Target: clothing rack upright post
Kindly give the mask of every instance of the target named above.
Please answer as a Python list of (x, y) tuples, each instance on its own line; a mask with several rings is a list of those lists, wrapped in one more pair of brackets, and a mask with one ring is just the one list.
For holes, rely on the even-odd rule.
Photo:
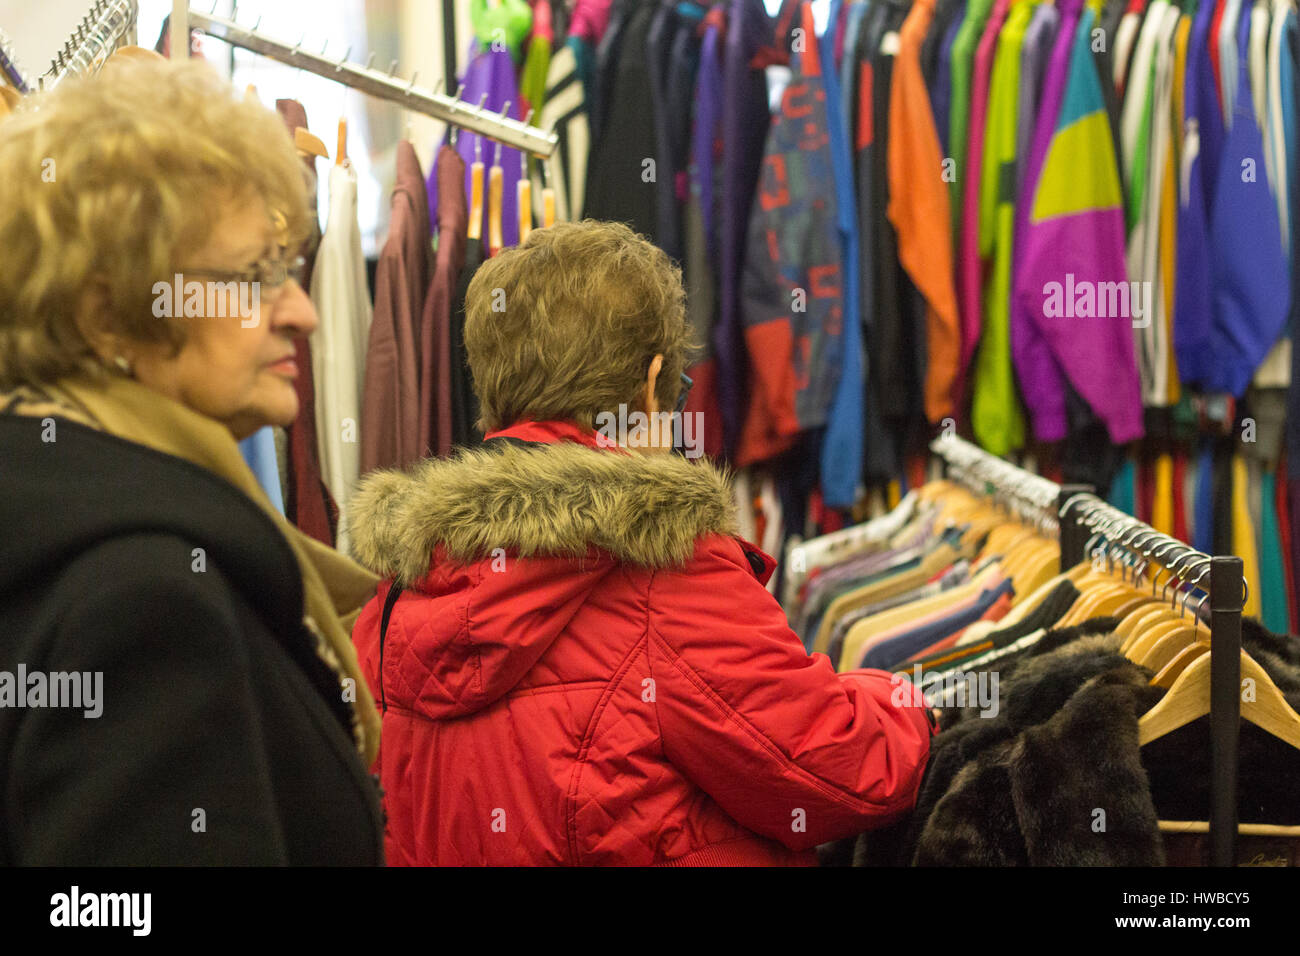
[(409, 83), (381, 71), (349, 62), (345, 58), (337, 61), (301, 48), (301, 43), (293, 45), (264, 36), (255, 29), (249, 30), (228, 19), (190, 9), (186, 0), (173, 0), (171, 27), (173, 57), (189, 55), (188, 33), (192, 27), (220, 40), (339, 83), (488, 138), (507, 146), (545, 159), (552, 155), (558, 142), (558, 133), (538, 128), (433, 90), (417, 88), (413, 78)]
[(1211, 613), (1211, 795), (1210, 838), (1212, 865), (1231, 866), (1236, 863), (1238, 752), (1240, 717), (1241, 618), (1244, 600), (1243, 560), (1236, 556), (1216, 556), (1211, 559), (1209, 590)]

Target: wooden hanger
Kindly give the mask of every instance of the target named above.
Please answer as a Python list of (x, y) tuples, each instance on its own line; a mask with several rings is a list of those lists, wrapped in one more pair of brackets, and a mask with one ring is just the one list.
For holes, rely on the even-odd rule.
[(128, 60), (165, 61), (166, 58), (154, 50), (134, 45), (125, 45), (115, 50), (109, 57), (110, 61), (116, 58)]
[[(1206, 594), (1198, 604), (1195, 612), (1189, 617), (1181, 615), (1172, 621), (1158, 621), (1151, 630), (1151, 636), (1143, 636), (1141, 640), (1135, 641), (1127, 653), (1130, 658), (1159, 676), (1169, 664), (1181, 655), (1184, 650), (1203, 642), (1208, 643), (1211, 638), (1209, 629), (1200, 618), (1200, 610), (1208, 594)], [(1190, 588), (1183, 602), (1184, 612), (1191, 592)]]
[(918, 490), (921, 499), (934, 502), (940, 509), (937, 525), (966, 525), (962, 537), (962, 549), (969, 554), (982, 538), (984, 542), (980, 556), (998, 556), (1002, 573), (1011, 578), (1016, 597), (1026, 597), (1058, 573), (1059, 565), (1059, 546), (1011, 514), (994, 506), (986, 499), (975, 496), (968, 489), (950, 482), (941, 480), (928, 483)]
[(542, 203), (542, 228), (548, 228), (555, 224), (556, 212), (555, 189), (550, 185), (549, 174), (549, 161), (543, 161), (541, 165), (543, 181), (543, 188), (541, 193)]
[(467, 231), (467, 239), (474, 241), (481, 240), (484, 204), (484, 165), (481, 159), (481, 138), (477, 138), (475, 142), (475, 158), (471, 165), (469, 217)]
[[(1191, 661), (1172, 684), (1164, 698), (1139, 719), (1139, 744), (1143, 745), (1168, 734), (1210, 712), (1210, 675), (1211, 653), (1202, 653)], [(1240, 664), (1242, 681), (1251, 680), (1254, 684), (1254, 698), (1241, 702), (1241, 717), (1300, 750), (1300, 715), (1287, 703), (1280, 690), (1262, 667), (1243, 651)]]
[(1011, 610), (1000, 622), (1000, 627), (1008, 627), (1019, 622), (1034, 611), (1052, 592), (1062, 581), (1066, 580), (1066, 576), (1059, 574), (1044, 582), (1032, 591), (1023, 596), (1017, 594)]
[[(500, 164), (500, 143), (495, 146), (493, 165), (489, 168), (488, 187), (488, 254), (493, 257), (500, 252), (503, 246), (503, 170)], [(508, 111), (508, 107), (503, 113)]]
[(928, 500), (920, 496), (918, 488), (918, 499), (922, 504), (905, 524), (887, 538), (884, 544), (884, 549), (897, 549), (903, 547), (905, 542), (914, 538), (918, 528), (933, 518), (936, 530), (952, 526), (953, 522), (946, 520), (943, 514), (943, 504), (938, 497)]
[(1183, 651), (1200, 643), (1197, 630), (1189, 625), (1178, 625), (1175, 631), (1160, 638), (1137, 662), (1146, 669), (1157, 675)]
[[(1056, 575), (1059, 571), (1060, 555), (1059, 544), (1031, 530), (1031, 534), (1014, 543), (1008, 554), (1005, 566), (1010, 574), (1018, 579), (1038, 578), (1044, 566), (1053, 568), (1048, 577)], [(1029, 586), (1017, 585), (1017, 594), (1026, 594), (1038, 585)]]
[(320, 139), (301, 126), (294, 129), (294, 143), (301, 154), (318, 156), (327, 159), (329, 158), (325, 145)]
[(945, 479), (934, 480), (921, 486), (917, 491), (918, 498), (923, 501), (934, 501), (943, 495), (951, 493), (959, 487), (952, 482)]
[(1079, 623), (1096, 617), (1120, 617), (1123, 611), (1145, 605), (1146, 601), (1145, 596), (1130, 583), (1122, 580), (1097, 589), (1092, 595), (1085, 609), (1080, 616)]
[(1169, 689), (1181, 673), (1194, 661), (1203, 654), (1210, 652), (1210, 642), (1205, 640), (1198, 640), (1179, 651), (1151, 680), (1150, 685)]
[(1168, 610), (1167, 605), (1157, 604), (1140, 607), (1124, 617), (1117, 627), (1115, 633), (1123, 637), (1120, 650), (1125, 652), (1144, 630), (1146, 625), (1152, 623)]
[[(1116, 631), (1124, 637), (1120, 651), (1133, 660), (1140, 662), (1147, 660), (1162, 639), (1172, 638), (1153, 659), (1167, 664), (1167, 656), (1198, 640), (1209, 640), (1210, 629), (1199, 617), (1199, 611), (1189, 618), (1177, 612), (1175, 604), (1165, 604), (1163, 588), (1159, 599), (1139, 606), (1121, 621)], [(1153, 591), (1162, 571), (1167, 570), (1161, 567), (1153, 581)]]
[(1015, 579), (1013, 585), (1016, 595), (1027, 595), (1035, 593), (1044, 585), (1053, 581), (1059, 574), (1059, 547), (1053, 547), (1039, 553), (1027, 566), (1019, 577)]
[(519, 236), (518, 241), (521, 246), (533, 229), (533, 218), (531, 182), (527, 174), (527, 159), (526, 154), (521, 153), (521, 174), (517, 184), (517, 203)]
[(1104, 613), (1102, 609), (1130, 594), (1109, 568), (1099, 570), (1091, 567), (1074, 582), (1081, 594), (1062, 618), (1057, 626), (1073, 626)]
[(1185, 639), (1178, 646), (1180, 647), (1195, 640), (1197, 636), (1196, 630), (1188, 621), (1176, 619), (1170, 620), (1160, 620), (1141, 634), (1137, 638), (1124, 653), (1130, 660), (1143, 665), (1155, 647), (1167, 639), (1177, 640), (1181, 634)]
[(992, 530), (986, 543), (986, 552), (998, 554), (1006, 554), (1035, 534), (1033, 529), (1026, 525), (1009, 521)]
[(342, 166), (347, 160), (347, 119), (341, 116), (338, 121), (337, 134), (336, 164)]

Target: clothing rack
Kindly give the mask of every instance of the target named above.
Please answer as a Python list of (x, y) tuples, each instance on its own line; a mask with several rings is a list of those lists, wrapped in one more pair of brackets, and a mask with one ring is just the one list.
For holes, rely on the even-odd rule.
[(259, 19), (250, 30), (232, 20), (190, 9), (186, 0), (174, 0), (170, 27), (172, 56), (189, 56), (188, 32), (193, 28), (231, 44), (386, 100), (544, 159), (552, 156), (558, 141), (557, 134), (482, 108), (458, 98), (442, 94), (443, 81), (439, 80), (433, 90), (416, 87), (416, 74), (408, 82), (395, 78), (396, 60), (387, 73), (372, 68), (373, 53), (364, 67), (348, 61), (350, 48), (339, 61), (301, 49), (302, 39), (296, 45), (272, 39), (258, 32)]
[(1062, 562), (1087, 559), (1087, 541), (1099, 534), (1120, 550), (1142, 558), (1143, 564), (1155, 559), (1190, 590), (1201, 590), (1209, 599), (1211, 694), (1209, 714), (1211, 739), (1211, 801), (1209, 827), (1211, 866), (1235, 866), (1238, 823), (1237, 787), (1241, 668), (1241, 617), (1246, 595), (1242, 558), (1235, 556), (1208, 556), (1136, 520), (1091, 494), (1080, 493), (1063, 500), (1060, 513), (1061, 528), (1071, 528), (1071, 542), (1083, 541), (1083, 545), (1067, 552), (1062, 545)]
[(134, 43), (138, 9), (137, 0), (96, 0), (87, 13), (71, 31), (63, 45), (54, 55), (46, 71), (33, 78), (25, 72), (12, 50), (12, 45), (4, 34), (0, 31), (0, 67), (9, 83), (21, 93), (51, 89), (67, 78), (97, 72), (115, 50), (124, 45)]
[(1186, 591), (1200, 590), (1209, 600), (1211, 690), (1209, 715), (1211, 738), (1211, 802), (1209, 822), (1211, 866), (1235, 866), (1238, 823), (1237, 792), (1238, 748), (1240, 718), (1241, 616), (1246, 594), (1242, 559), (1235, 556), (1208, 556), (1117, 509), (1096, 496), (1088, 485), (1058, 485), (1010, 464), (957, 437), (950, 435), (934, 439), (930, 450), (944, 461), (948, 474), (978, 493), (1040, 507), (1044, 501), (1055, 501), (1062, 570), (1088, 559), (1090, 543), (1100, 537), (1107, 542), (1106, 552), (1123, 551), (1143, 568), (1153, 561), (1167, 569)]

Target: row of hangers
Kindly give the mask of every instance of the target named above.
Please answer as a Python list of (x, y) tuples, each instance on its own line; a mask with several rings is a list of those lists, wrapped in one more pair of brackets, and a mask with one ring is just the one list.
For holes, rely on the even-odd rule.
[[(487, 169), (486, 194), (488, 204), (489, 254), (495, 256), (503, 246), (503, 215), (504, 170), (500, 163), (501, 143), (494, 144), (493, 165)], [(485, 195), (484, 164), (482, 160), (482, 136), (475, 140), (475, 157), (470, 168), (469, 216), (467, 231), (468, 240), (476, 241), (482, 238), (483, 206)], [(519, 239), (521, 245), (534, 228), (531, 180), (528, 175), (527, 153), (520, 153), (521, 175), (516, 185)], [(305, 128), (299, 127), (294, 130), (295, 144), (301, 156), (316, 156), (329, 160), (329, 154), (323, 141)], [(542, 214), (541, 227), (549, 227), (555, 223), (556, 207), (554, 190), (549, 184), (549, 169), (543, 164)], [(337, 131), (336, 165), (346, 164), (347, 120), (340, 116)], [(453, 126), (450, 135), (450, 145), (455, 148), (459, 130)], [(525, 125), (530, 124), (533, 114), (530, 110), (524, 121)], [(501, 112), (508, 115), (511, 103), (507, 102)], [(256, 97), (256, 88), (250, 85), (247, 93)], [(480, 110), (486, 98), (485, 93), (479, 105)]]
[[(1211, 720), (1213, 771), (1210, 823), (1160, 821), (1161, 830), (1211, 833), (1212, 857), (1222, 866), (1233, 860), (1235, 835), (1273, 833), (1279, 829), (1261, 824), (1235, 824), (1235, 755), (1222, 775), (1219, 763), (1223, 735), (1237, 736), (1235, 705), (1227, 714), (1231, 727), (1211, 713), (1211, 634), (1200, 612), (1224, 590), (1221, 573), (1240, 580), (1239, 560), (1211, 559), (1087, 494), (1082, 495), (995, 458), (953, 435), (935, 439), (930, 448), (947, 463), (952, 480), (934, 481), (912, 491), (896, 509), (861, 525), (795, 543), (786, 556), (788, 566), (794, 555), (805, 579), (812, 568), (824, 568), (873, 550), (899, 548), (914, 540), (919, 523), (938, 513), (937, 530), (952, 522), (968, 558), (1003, 554), (1003, 570), (1011, 575), (1018, 598), (997, 627), (1006, 628), (1027, 616), (1068, 577), (1081, 594), (1055, 626), (1103, 615), (1117, 617), (1122, 654), (1150, 670), (1150, 682), (1167, 690), (1160, 701), (1139, 719), (1139, 746), (1144, 746), (1208, 714)], [(1268, 673), (1248, 654), (1240, 652), (1239, 715), (1290, 746), (1300, 749), (1300, 718)], [(1240, 645), (1231, 620), (1241, 605), (1232, 601), (1210, 608), (1212, 620), (1227, 627), (1215, 652), (1220, 657)], [(938, 609), (965, 585), (910, 606), (923, 614)], [(871, 618), (876, 633), (904, 623), (897, 608)], [(1061, 569), (1062, 543), (1087, 559)], [(1223, 678), (1215, 661), (1214, 678)], [(1215, 598), (1210, 598), (1212, 568)]]
[[(502, 210), (504, 172), (500, 162), (501, 143), (494, 143), (493, 164), (486, 171), (486, 191), (481, 136), (475, 141), (475, 158), (471, 165), (468, 232), (469, 240), (481, 240), (485, 191), (488, 207), (488, 247), (490, 255), (496, 255), (503, 246)], [(520, 153), (521, 175), (517, 183), (517, 204), (520, 244), (526, 239), (534, 227), (532, 195), (532, 182), (528, 175), (528, 153)], [(296, 127), (293, 134), (295, 146), (301, 156), (329, 159), (329, 153), (323, 140), (304, 127)], [(549, 170), (544, 163), (542, 169), (544, 185), (541, 192), (541, 227), (549, 227), (555, 223), (556, 209), (554, 189), (549, 185)], [(156, 51), (127, 44), (115, 50), (107, 59), (164, 59)], [(338, 119), (335, 160), (336, 165), (346, 165), (348, 125), (345, 117)], [(0, 82), (0, 116), (8, 115), (17, 105), (21, 94)], [(459, 129), (452, 125), (450, 141), (454, 149)], [(250, 84), (246, 90), (247, 95), (257, 98), (256, 86)], [(508, 115), (511, 103), (507, 103), (500, 112), (502, 116)], [(523, 122), (530, 125), (533, 114), (531, 110)], [(486, 98), (485, 94), (477, 106), (481, 112)], [(455, 100), (459, 101), (463, 86), (457, 92)]]
[[(1123, 655), (1152, 672), (1151, 685), (1168, 689), (1162, 700), (1139, 720), (1139, 742), (1144, 745), (1164, 736), (1210, 712), (1210, 651), (1212, 635), (1199, 613), (1208, 595), (1209, 558), (1129, 517), (1094, 515), (1085, 502), (1083, 518), (1094, 531), (1086, 552), (1091, 556), (1059, 574), (1059, 543), (1047, 535), (1046, 511), (1035, 521), (951, 481), (935, 481), (917, 490), (921, 499), (939, 505), (939, 526), (964, 526), (963, 545), (967, 547), (984, 538), (981, 555), (1002, 554), (1001, 569), (1011, 577), (1018, 599), (1003, 625), (1010, 625), (1029, 612), (1065, 578), (1073, 582), (1081, 595), (1055, 626), (1072, 626), (1094, 617), (1116, 617)], [(1300, 717), (1268, 674), (1246, 651), (1241, 652), (1242, 699), (1240, 716), (1300, 750)], [(1203, 591), (1193, 613), (1187, 609), (1197, 590)]]
[[(1199, 612), (1208, 596), (1209, 558), (1125, 515), (1090, 515), (1084, 513), (1095, 533), (1088, 549), (1093, 558), (1077, 565), (1070, 573), (1077, 575), (1076, 586), (1088, 585), (1093, 597), (1081, 616), (1114, 616), (1121, 620), (1115, 631), (1123, 637), (1121, 649), (1125, 656), (1154, 673), (1151, 684), (1169, 690), (1159, 703), (1139, 720), (1139, 741), (1144, 745), (1210, 713), (1211, 633)], [(1273, 680), (1246, 651), (1241, 651), (1241, 717), (1300, 750), (1300, 715), (1291, 707)], [(1188, 615), (1188, 605), (1197, 590), (1203, 592), (1193, 612)], [(1091, 544), (1100, 537), (1108, 544), (1093, 552)], [(1154, 567), (1155, 573), (1147, 584), (1146, 569)], [(1066, 623), (1074, 623), (1083, 618), (1073, 614)], [(1114, 511), (1107, 506), (1095, 511)]]

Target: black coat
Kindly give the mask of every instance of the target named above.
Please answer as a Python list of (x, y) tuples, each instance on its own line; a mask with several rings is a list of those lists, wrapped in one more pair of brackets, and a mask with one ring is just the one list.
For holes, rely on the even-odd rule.
[(357, 754), (337, 676), (319, 658), (304, 622), (301, 575), (291, 550), (269, 517), (235, 487), (196, 464), (60, 419), (54, 443), (42, 441), (40, 419), (0, 414), (0, 667), (3, 672), (102, 672), (101, 716), (86, 717), (83, 709), (0, 706), (0, 765), (5, 768), (0, 808), (0, 863), (28, 865), (253, 864), (382, 864), (382, 825), (376, 788)]

